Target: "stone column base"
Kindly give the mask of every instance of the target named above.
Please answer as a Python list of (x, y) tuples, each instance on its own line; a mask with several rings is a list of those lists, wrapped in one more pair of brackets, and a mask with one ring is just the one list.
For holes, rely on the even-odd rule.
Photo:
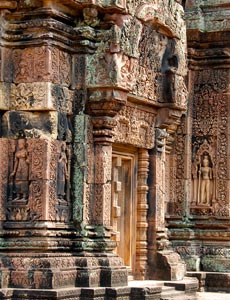
[(122, 259), (113, 254), (108, 255), (104, 254), (83, 253), (79, 255), (68, 253), (43, 253), (17, 254), (6, 254), (1, 256), (0, 280), (1, 288), (24, 289), (47, 289), (45, 290), (74, 287), (104, 287), (127, 286), (127, 269), (124, 267)]

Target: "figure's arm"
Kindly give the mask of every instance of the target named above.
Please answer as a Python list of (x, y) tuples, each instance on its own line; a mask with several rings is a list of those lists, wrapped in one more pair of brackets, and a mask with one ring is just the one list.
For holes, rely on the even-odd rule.
[(64, 171), (65, 177), (68, 181), (69, 177), (67, 166), (67, 161), (65, 158), (64, 163), (65, 161), (64, 166)]
[(26, 153), (26, 163), (29, 165), (30, 162), (28, 153)]
[(212, 181), (213, 177), (213, 171), (211, 167), (209, 171), (210, 175), (211, 176), (209, 176)]
[(18, 164), (18, 159), (15, 155), (15, 162), (13, 171), (10, 175), (10, 177), (16, 176), (15, 175), (17, 170)]

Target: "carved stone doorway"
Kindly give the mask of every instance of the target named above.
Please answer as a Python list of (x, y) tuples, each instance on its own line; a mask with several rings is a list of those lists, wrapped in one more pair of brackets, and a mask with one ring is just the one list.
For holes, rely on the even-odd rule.
[(136, 251), (136, 229), (137, 193), (137, 166), (136, 168), (137, 156), (135, 153), (125, 152), (114, 150), (112, 160), (112, 205), (111, 216), (113, 231), (113, 237), (117, 242), (117, 246), (116, 251), (119, 256), (123, 258), (125, 264), (129, 271), (129, 275), (133, 276), (135, 271)]

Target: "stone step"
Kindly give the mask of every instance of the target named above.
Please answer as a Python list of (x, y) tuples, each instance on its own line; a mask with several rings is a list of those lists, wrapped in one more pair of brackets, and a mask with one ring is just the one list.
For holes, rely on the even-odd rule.
[[(163, 281), (155, 280), (131, 281), (129, 282), (129, 286), (131, 289), (136, 288), (138, 287), (139, 289), (143, 288), (144, 289), (158, 288), (160, 291), (158, 295), (155, 292), (155, 298), (150, 298), (152, 299), (169, 300), (197, 300), (196, 295), (196, 294), (198, 287), (198, 282), (196, 278), (185, 278), (185, 279), (178, 281)], [(132, 298), (135, 299), (137, 298)], [(140, 298), (143, 299), (145, 298)]]
[(195, 293), (191, 294), (186, 294), (185, 291), (178, 290), (177, 291), (175, 287), (169, 286), (162, 286), (161, 300), (197, 300), (196, 295)]
[(162, 295), (160, 299), (161, 300), (197, 300), (197, 297), (195, 296), (190, 295), (186, 294), (182, 294), (169, 297), (171, 296), (166, 296)]
[(194, 278), (194, 277), (198, 279), (199, 283), (199, 291), (202, 292), (215, 292), (230, 293), (230, 273), (222, 272), (198, 272), (193, 271), (195, 272), (187, 272), (187, 276)]

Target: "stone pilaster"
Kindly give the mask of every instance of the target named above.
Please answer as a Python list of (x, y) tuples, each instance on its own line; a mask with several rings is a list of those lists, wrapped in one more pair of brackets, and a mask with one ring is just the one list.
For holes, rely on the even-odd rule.
[[(155, 148), (150, 151), (150, 166), (149, 187), (148, 204), (149, 202), (148, 222), (149, 226), (148, 231), (148, 259), (149, 263), (148, 270), (148, 274), (149, 278), (153, 279), (176, 280), (182, 279), (185, 273), (185, 264), (177, 253), (173, 251), (167, 234), (167, 230), (165, 222), (165, 203), (166, 173), (166, 148), (168, 152), (173, 136), (170, 136), (176, 128), (176, 122), (169, 122), (170, 118), (161, 118), (162, 124), (167, 124), (166, 129), (156, 128), (156, 135)], [(180, 116), (176, 112), (168, 115)]]
[(138, 173), (137, 204), (137, 226), (136, 257), (136, 266), (135, 279), (142, 279), (142, 280), (146, 278), (147, 260), (147, 229), (148, 225), (147, 220), (147, 213), (148, 209), (147, 198), (148, 188), (147, 181), (148, 175), (149, 157), (148, 150), (144, 149), (139, 149), (138, 154)]

